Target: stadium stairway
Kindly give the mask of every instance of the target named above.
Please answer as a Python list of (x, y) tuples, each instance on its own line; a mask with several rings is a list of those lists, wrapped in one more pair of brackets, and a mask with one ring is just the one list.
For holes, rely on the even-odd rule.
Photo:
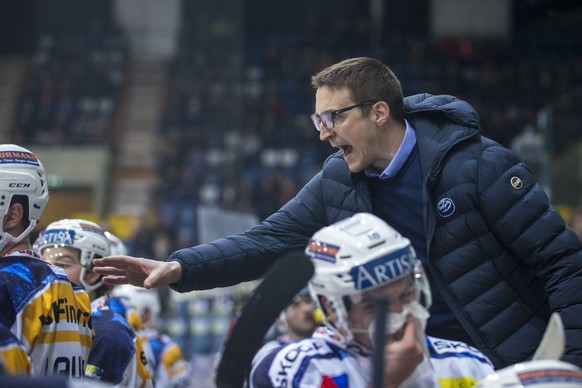
[(128, 64), (126, 85), (121, 97), (121, 113), (116, 121), (113, 131), (113, 154), (109, 201), (107, 211), (111, 222), (119, 221), (115, 228), (121, 238), (128, 237), (132, 234), (141, 218), (149, 212), (151, 193), (157, 183), (156, 168), (156, 142), (158, 122), (163, 106), (166, 78), (166, 63), (162, 61), (157, 62), (132, 62)]

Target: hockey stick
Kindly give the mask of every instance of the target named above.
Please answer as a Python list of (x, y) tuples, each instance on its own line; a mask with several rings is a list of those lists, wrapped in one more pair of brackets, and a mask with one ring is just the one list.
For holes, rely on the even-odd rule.
[(302, 251), (294, 251), (279, 258), (266, 273), (263, 280), (258, 286), (246, 303), (227, 340), (216, 373), (217, 388), (238, 388), (242, 387), (251, 365), (252, 359), (263, 343), (264, 337), (271, 325), (297, 292), (304, 286), (314, 273), (314, 268), (312, 263)]
[(565, 333), (562, 320), (558, 313), (552, 313), (552, 314), (541, 341), (532, 358), (532, 360), (559, 360), (565, 351)]
[(373, 337), (374, 342), (372, 376), (373, 388), (380, 388), (384, 386), (384, 367), (385, 369), (384, 361), (385, 341), (386, 337), (385, 333), (386, 327), (387, 315), (389, 303), (387, 298), (379, 298), (374, 300), (375, 319), (375, 323)]

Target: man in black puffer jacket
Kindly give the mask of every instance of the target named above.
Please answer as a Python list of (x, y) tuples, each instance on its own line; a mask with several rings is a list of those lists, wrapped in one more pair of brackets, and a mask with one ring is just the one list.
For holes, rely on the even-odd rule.
[(352, 58), (331, 66), (313, 77), (312, 83), (316, 90), (316, 113), (311, 117), (322, 139), (340, 150), (326, 160), (322, 169), (292, 200), (263, 222), (245, 233), (174, 252), (166, 262), (130, 257), (118, 257), (95, 260), (96, 272), (110, 275), (105, 281), (151, 287), (167, 285), (180, 292), (226, 286), (260, 277), (276, 258), (291, 250), (304, 249), (308, 238), (319, 229), (359, 212), (370, 212), (382, 218), (411, 241), (429, 276), (434, 301), (426, 332), (430, 335), (463, 341), (474, 345), (489, 357), (497, 368), (531, 358), (542, 336), (551, 312), (558, 312), (563, 320), (567, 337), (566, 360), (582, 367), (582, 244), (553, 207), (530, 171), (512, 152), (480, 134), (478, 115), (468, 103), (451, 96), (426, 94), (403, 98), (400, 82), (387, 66), (372, 58)]

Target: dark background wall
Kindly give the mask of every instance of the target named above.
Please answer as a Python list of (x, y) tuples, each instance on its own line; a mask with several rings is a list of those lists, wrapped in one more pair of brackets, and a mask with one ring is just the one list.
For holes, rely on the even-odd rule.
[[(0, 0), (0, 54), (24, 54), (33, 52), (40, 32), (54, 29), (67, 30), (83, 29), (101, 19), (106, 20), (112, 16), (113, 0)], [(249, 35), (298, 31), (312, 14), (319, 15), (318, 22), (322, 31), (348, 18), (352, 21), (369, 14), (369, 2), (344, 0), (299, 0), (293, 1), (243, 0), (245, 32)], [(582, 34), (582, 2), (578, 0), (511, 0), (513, 33), (517, 35), (546, 37), (550, 35), (569, 34)], [(384, 33), (424, 35), (428, 34), (431, 0), (409, 0), (405, 1), (383, 1), (382, 26)], [(183, 6), (186, 14), (200, 5), (198, 1), (184, 1)], [(230, 9), (226, 5), (223, 12), (228, 13)]]
[(6, 0), (0, 0), (0, 53), (7, 54), (31, 54), (37, 46), (39, 34), (45, 31), (78, 31), (83, 30), (100, 20), (106, 20), (111, 18), (113, 0), (100, 0), (96, 1), (88, 0), (51, 0), (47, 1), (39, 0), (20, 0), (16, 1)]

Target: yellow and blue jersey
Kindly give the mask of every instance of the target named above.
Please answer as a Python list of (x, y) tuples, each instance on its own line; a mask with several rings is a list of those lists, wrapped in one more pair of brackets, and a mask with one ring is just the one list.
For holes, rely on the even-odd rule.
[(93, 333), (89, 295), (79, 287), (70, 282), (62, 269), (50, 265), (43, 261), (32, 251), (27, 250), (12, 253), (0, 257), (0, 320), (22, 344), (32, 360), (32, 375), (62, 375), (70, 377), (82, 377), (93, 338)]
[(0, 323), (0, 366), (3, 372), (10, 375), (27, 375), (31, 373), (32, 369), (32, 363), (24, 346), (10, 331), (7, 327)]
[(89, 356), (89, 360), (85, 372), (86, 376), (100, 381), (119, 386), (144, 388), (153, 386), (153, 381), (151, 375), (146, 367), (146, 362), (142, 347), (138, 340), (135, 332), (124, 317), (109, 307), (107, 297), (102, 297), (92, 302), (92, 313), (95, 332), (95, 340)]
[(156, 370), (156, 387), (163, 388), (192, 387), (191, 375), (192, 373), (191, 367), (184, 357), (181, 349), (178, 344), (165, 334), (149, 329), (146, 333), (154, 353), (157, 367)]
[(152, 349), (148, 339), (144, 332), (142, 319), (135, 308), (131, 307), (125, 297), (110, 296), (106, 302), (109, 308), (115, 311), (119, 314), (125, 317), (125, 318), (136, 334), (136, 346), (138, 350), (137, 356), (140, 373), (144, 379), (148, 373), (150, 378), (156, 381), (156, 385), (157, 387), (156, 367), (156, 363)]

